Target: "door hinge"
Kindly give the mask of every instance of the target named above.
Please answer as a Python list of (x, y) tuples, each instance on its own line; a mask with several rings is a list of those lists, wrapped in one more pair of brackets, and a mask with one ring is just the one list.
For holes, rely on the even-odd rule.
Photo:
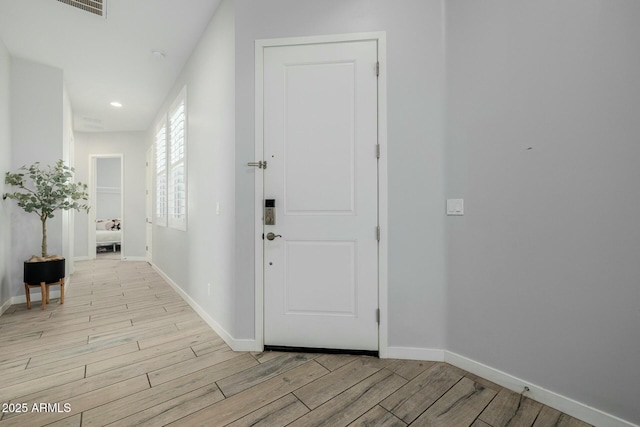
[(380, 308), (376, 309), (376, 321), (379, 325), (380, 323), (380, 309), (378, 309)]
[(377, 144), (376, 147), (376, 156), (379, 160), (380, 159), (381, 153), (381, 149), (380, 144)]
[(377, 226), (377, 241), (379, 242), (381, 239), (381, 230), (380, 226)]
[(379, 76), (380, 72), (380, 64), (379, 60), (376, 64), (376, 76)]
[(267, 167), (267, 161), (260, 161), (256, 162), (251, 162), (247, 163), (247, 167), (248, 166), (258, 167), (260, 169), (266, 169)]

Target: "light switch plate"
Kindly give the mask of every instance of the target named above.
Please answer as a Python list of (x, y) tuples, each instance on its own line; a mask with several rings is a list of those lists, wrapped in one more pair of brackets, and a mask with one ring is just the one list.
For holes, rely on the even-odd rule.
[(447, 199), (446, 210), (447, 215), (452, 216), (460, 216), (464, 215), (464, 199)]

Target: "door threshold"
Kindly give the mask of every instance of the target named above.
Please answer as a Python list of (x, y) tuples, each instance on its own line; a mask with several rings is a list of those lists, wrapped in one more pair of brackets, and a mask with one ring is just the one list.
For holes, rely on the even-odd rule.
[(317, 348), (309, 347), (298, 347), (282, 346), (264, 345), (264, 351), (288, 352), (309, 353), (334, 354), (340, 354), (362, 356), (369, 356), (379, 358), (379, 351), (369, 350), (340, 349)]

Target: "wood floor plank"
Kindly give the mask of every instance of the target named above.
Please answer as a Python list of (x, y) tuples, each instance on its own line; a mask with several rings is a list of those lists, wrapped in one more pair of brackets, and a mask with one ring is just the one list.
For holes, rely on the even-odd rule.
[(292, 353), (284, 353), (279, 357), (227, 378), (218, 382), (218, 385), (225, 396), (229, 397), (254, 386), (269, 379), (288, 371), (296, 367), (304, 364), (317, 356), (312, 354)]
[(183, 352), (187, 361), (196, 355), (191, 352), (181, 342), (175, 345), (156, 346), (126, 354), (119, 355), (103, 360), (87, 364), (86, 369), (86, 376), (88, 377), (102, 373), (110, 370), (132, 365), (134, 363), (147, 361), (159, 356), (166, 355), (176, 352)]
[(36, 340), (40, 339), (42, 335), (42, 331), (31, 331), (33, 332), (18, 333), (11, 335), (7, 333), (5, 336), (4, 332), (1, 339), (0, 337), (0, 346), (4, 347), (14, 345), (19, 345), (22, 343)]
[(164, 324), (157, 326), (154, 324), (146, 324), (139, 326), (133, 326), (124, 330), (113, 332), (105, 333), (89, 336), (88, 342), (91, 344), (103, 341), (114, 342), (118, 342), (122, 340), (129, 342), (133, 340), (137, 340), (143, 337), (148, 337), (162, 335), (166, 333), (176, 331), (175, 325), (171, 324)]
[(170, 424), (176, 427), (188, 425), (200, 425), (223, 426), (243, 417), (283, 397), (298, 388), (328, 373), (326, 369), (314, 361), (309, 361), (303, 365), (261, 383), (252, 388), (200, 410)]
[(210, 385), (223, 378), (256, 365), (256, 361), (248, 355), (241, 356), (218, 364), (162, 384), (128, 397), (116, 400), (84, 413), (83, 418), (83, 426), (102, 426), (127, 417), (188, 393), (197, 389)]
[(230, 424), (226, 427), (261, 427), (284, 426), (309, 412), (309, 409), (292, 394), (287, 395)]
[(131, 320), (124, 320), (124, 321), (99, 325), (92, 325), (82, 328), (73, 329), (65, 333), (60, 333), (60, 331), (47, 331), (42, 334), (42, 339), (53, 337), (64, 337), (65, 339), (94, 336), (98, 334), (108, 333), (116, 331), (120, 331), (132, 327)]
[(81, 345), (86, 344), (86, 338), (78, 338), (71, 340), (49, 341), (43, 341), (39, 340), (37, 344), (13, 347), (13, 346), (4, 349), (5, 351), (0, 353), (0, 363), (10, 362), (12, 360), (23, 358), (35, 354), (43, 355), (46, 354), (50, 354), (56, 351), (63, 349), (73, 348)]
[(328, 354), (326, 355), (322, 355), (317, 358), (318, 363), (319, 363), (329, 370), (333, 371), (357, 359), (357, 356), (350, 355), (336, 354)]
[(443, 363), (438, 363), (433, 366), (407, 383), (406, 385), (380, 403), (380, 406), (391, 412), (406, 423), (410, 424), (463, 378), (463, 373)]
[(79, 367), (61, 372), (58, 372), (51, 375), (43, 376), (33, 379), (19, 382), (9, 386), (3, 386), (0, 390), (0, 402), (7, 402), (40, 390), (48, 389), (62, 384), (66, 384), (79, 379), (84, 378), (84, 367)]
[(20, 372), (26, 369), (27, 364), (30, 358), (19, 359), (13, 360), (0, 364), (0, 371), (4, 375), (16, 372)]
[(314, 409), (333, 398), (344, 391), (379, 371), (378, 368), (369, 366), (360, 359), (356, 359), (318, 380), (295, 391), (294, 395), (304, 403), (309, 409)]
[(383, 408), (378, 405), (373, 408), (350, 424), (349, 427), (366, 427), (370, 426), (383, 427), (404, 427), (408, 425)]
[(269, 351), (265, 351), (263, 352), (253, 352), (251, 353), (256, 359), (258, 362), (263, 363), (278, 357), (283, 353), (279, 352)]
[(112, 369), (108, 366), (102, 366), (101, 361), (101, 367), (104, 371), (95, 372), (87, 366), (87, 378), (108, 374), (113, 372), (118, 373), (123, 377), (132, 376), (142, 374), (149, 374), (158, 370), (170, 369), (175, 365), (192, 360), (196, 358), (193, 352), (188, 348), (184, 348), (168, 353), (160, 354), (156, 356), (135, 361), (129, 364), (121, 365), (119, 359), (116, 367)]
[(467, 426), (472, 424), (474, 421), (496, 394), (493, 390), (486, 388), (480, 384), (467, 378), (463, 378), (448, 392), (419, 417), (415, 421), (415, 425), (426, 425), (436, 427)]
[(547, 406), (543, 406), (534, 424), (534, 427), (592, 427), (592, 426), (580, 420), (574, 418), (557, 410)]
[(148, 316), (150, 317), (159, 313), (159, 314), (164, 316), (166, 312), (163, 307), (159, 306), (153, 306), (143, 310), (128, 310), (113, 312), (106, 312), (99, 314), (91, 314), (90, 318), (90, 322), (103, 320), (108, 321), (133, 320), (138, 317), (143, 317)]
[(136, 343), (130, 343), (125, 345), (81, 355), (74, 358), (60, 360), (53, 358), (50, 363), (36, 367), (28, 367), (24, 370), (17, 372), (3, 373), (2, 380), (3, 386), (7, 386), (42, 377), (80, 367), (84, 368), (87, 363), (112, 357), (116, 355), (126, 354), (138, 350)]
[(200, 357), (195, 357), (187, 362), (181, 363), (177, 363), (172, 366), (168, 366), (164, 368), (155, 370), (149, 373), (149, 380), (152, 386), (156, 386), (163, 383), (195, 372), (228, 360), (241, 356), (243, 353), (234, 352), (229, 349), (213, 353)]
[(57, 351), (35, 356), (30, 360), (28, 367), (32, 368), (49, 364), (53, 360), (58, 362), (62, 362), (69, 359), (73, 359), (112, 348), (131, 343), (136, 340), (120, 340), (104, 341), (90, 344), (86, 344), (86, 339), (77, 345), (68, 347)]
[(110, 424), (109, 427), (137, 427), (142, 425), (153, 426), (163, 426), (181, 419), (193, 413), (223, 400), (224, 396), (220, 391), (215, 384), (213, 384), (164, 402), (140, 412), (134, 414)]
[(39, 413), (37, 414), (29, 413), (4, 419), (0, 421), (0, 427), (10, 426), (25, 427), (23, 426), (36, 427), (43, 426), (73, 415), (80, 414), (84, 411), (97, 407), (111, 400), (130, 395), (148, 388), (150, 388), (145, 375), (140, 376), (116, 383), (109, 386), (86, 393), (75, 396), (64, 403), (69, 403), (71, 409), (69, 413)]
[(479, 419), (494, 427), (518, 426), (529, 427), (533, 425), (542, 407), (541, 404), (509, 390), (502, 389), (480, 415)]
[(66, 418), (60, 420), (46, 425), (48, 426), (46, 427), (80, 427), (82, 422), (82, 415), (80, 414), (76, 414), (76, 415)]
[(387, 366), (387, 370), (388, 369), (397, 374), (408, 380), (411, 380), (434, 365), (436, 362), (423, 361), (407, 360), (398, 360)]
[[(180, 328), (176, 325), (185, 321), (190, 322), (194, 321), (203, 322), (202, 320), (195, 312), (191, 311), (189, 312), (180, 312), (173, 314), (168, 313), (164, 316), (159, 316), (153, 319), (147, 318), (138, 318), (133, 321), (134, 326), (141, 326), (149, 324), (159, 325), (170, 324), (175, 324), (178, 331), (185, 328)], [(204, 323), (200, 324), (204, 326)]]
[(168, 344), (174, 341), (179, 341), (189, 343), (187, 346), (195, 345), (200, 343), (211, 342), (219, 343), (222, 339), (208, 327), (202, 327), (190, 331), (178, 330), (161, 335), (139, 339), (138, 342), (140, 349), (145, 349), (151, 347)]
[(203, 355), (219, 351), (227, 347), (227, 344), (221, 339), (216, 339), (212, 340), (208, 340), (190, 345), (195, 354), (199, 357)]
[(405, 379), (388, 370), (383, 369), (347, 390), (338, 397), (330, 400), (311, 412), (291, 423), (291, 427), (346, 426), (360, 417), (407, 382)]
[(26, 332), (37, 331), (44, 331), (52, 329), (64, 329), (65, 327), (89, 322), (89, 317), (88, 315), (60, 321), (52, 321), (50, 317), (29, 319), (25, 321), (15, 323), (5, 324), (0, 332), (3, 336), (6, 335), (18, 334)]

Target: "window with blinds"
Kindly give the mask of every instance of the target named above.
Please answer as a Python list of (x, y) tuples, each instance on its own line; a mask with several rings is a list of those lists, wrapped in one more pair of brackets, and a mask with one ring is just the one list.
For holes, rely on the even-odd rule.
[(187, 127), (186, 120), (186, 88), (184, 88), (178, 96), (171, 108), (166, 118), (162, 120), (156, 135), (156, 219), (157, 225), (186, 230), (187, 216), (187, 180), (186, 147), (187, 143), (186, 132)]
[(167, 226), (167, 144), (166, 121), (163, 121), (158, 130), (155, 141), (156, 179), (156, 198), (155, 223), (161, 226)]
[(174, 105), (174, 108), (170, 111), (169, 122), (169, 129), (170, 133), (169, 140), (169, 167), (168, 204), (169, 226), (177, 228), (186, 229), (186, 198), (187, 200), (185, 155), (186, 147), (186, 109), (184, 93), (183, 92)]

